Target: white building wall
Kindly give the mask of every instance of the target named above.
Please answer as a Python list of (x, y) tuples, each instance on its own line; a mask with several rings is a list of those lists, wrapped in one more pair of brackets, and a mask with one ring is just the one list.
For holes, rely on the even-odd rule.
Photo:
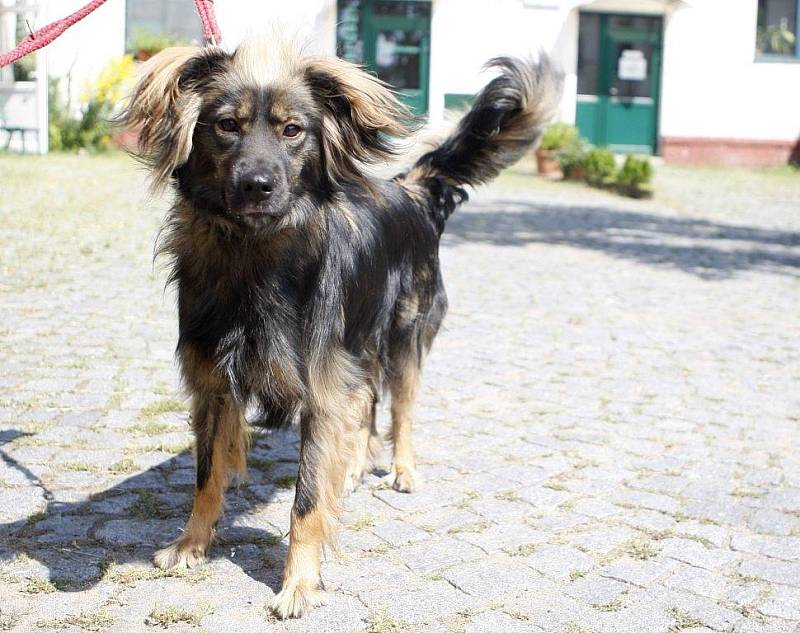
[[(536, 55), (541, 49), (552, 55), (565, 71), (565, 88), (561, 119), (573, 122), (575, 113), (578, 8), (664, 14), (666, 24), (659, 134), (669, 137), (724, 138), (795, 141), (800, 134), (800, 63), (756, 63), (754, 51), (757, 0), (692, 0), (684, 3), (671, 0), (433, 0), (431, 67), (429, 109), (432, 120), (442, 119), (445, 93), (475, 93), (489, 78), (479, 70), (488, 59), (499, 54)], [(215, 3), (225, 48), (232, 49), (247, 35), (267, 32), (277, 24), (280, 30), (294, 34), (310, 52), (329, 54), (335, 53), (336, 0), (290, 0), (291, 11), (275, 11), (277, 3), (260, 0), (230, 0)], [(86, 81), (94, 79), (111, 58), (125, 53), (125, 0), (111, 0), (48, 47), (48, 73), (62, 78), (71, 73), (73, 104), (77, 104)], [(43, 0), (37, 27), (59, 18), (82, 6), (86, 0)]]
[(694, 0), (691, 6), (675, 12), (667, 23), (665, 46), (660, 132), (662, 136), (731, 139), (796, 141), (800, 135), (800, 62), (755, 62), (755, 49), (757, 0)]
[(449, 93), (462, 94), (474, 93), (482, 87), (489, 77), (480, 70), (488, 60), (498, 55), (535, 56), (541, 51), (551, 54), (567, 72), (563, 115), (565, 119), (574, 119), (577, 24), (573, 25), (567, 20), (571, 8), (576, 3), (570, 0), (533, 2), (518, 0), (433, 0), (431, 47), (431, 75), (429, 109), (431, 120), (440, 121), (444, 114), (444, 96)]
[(336, 21), (337, 5), (336, 0), (281, 0), (277, 1), (255, 0), (230, 0), (215, 3), (216, 17), (223, 38), (222, 45), (228, 50), (233, 50), (240, 42), (248, 37), (277, 32), (283, 37), (288, 37), (304, 45), (304, 49), (310, 53), (335, 55), (336, 49)]
[[(123, 55), (125, 47), (125, 0), (110, 0), (94, 12), (72, 27), (47, 47), (47, 68), (49, 76), (62, 78), (62, 89), (66, 90), (67, 78), (70, 77), (70, 95), (72, 106), (77, 107), (86, 82), (95, 79), (112, 58)], [(86, 4), (86, 0), (41, 0), (40, 18), (36, 28), (40, 27), (69, 15)]]

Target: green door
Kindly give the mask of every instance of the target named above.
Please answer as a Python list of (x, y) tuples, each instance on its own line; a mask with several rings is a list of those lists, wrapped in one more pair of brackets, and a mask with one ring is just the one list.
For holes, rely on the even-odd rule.
[(363, 32), (364, 62), (378, 77), (392, 86), (399, 92), (403, 101), (419, 116), (428, 112), (430, 42), (431, 3), (427, 1), (407, 0), (363, 0)]
[(616, 152), (655, 154), (658, 147), (658, 120), (663, 26), (661, 17), (623, 14), (588, 13), (580, 13), (578, 68), (578, 87), (576, 123), (583, 135), (596, 145), (607, 146)]

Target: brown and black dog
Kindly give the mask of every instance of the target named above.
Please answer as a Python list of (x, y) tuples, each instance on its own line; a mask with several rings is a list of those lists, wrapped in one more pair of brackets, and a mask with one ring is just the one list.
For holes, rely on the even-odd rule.
[(290, 48), (252, 40), (231, 54), (217, 47), (167, 49), (149, 61), (122, 117), (123, 124), (139, 132), (139, 155), (150, 168), (155, 190), (171, 185), (177, 193), (159, 249), (172, 259), (171, 280), (178, 288), (179, 330), (177, 353), (191, 399), (197, 470), (195, 505), (183, 534), (154, 558), (159, 567), (192, 566), (202, 561), (211, 541), (229, 476), (246, 471), (247, 429), (244, 410), (257, 404), (255, 424), (273, 428), (298, 420), (301, 434), (300, 460), (283, 586), (272, 607), (278, 617), (297, 617), (324, 600), (319, 581), (321, 546), (332, 537), (341, 493), (359, 482), (380, 445), (375, 426), (375, 403), (384, 388), (390, 390), (393, 487), (407, 493), (416, 486), (411, 424), (422, 363), (448, 307), (438, 260), (439, 240), (449, 214), (467, 197), (463, 187), (487, 182), (531, 148), (556, 109), (562, 80), (544, 57), (537, 64), (504, 57), (488, 63), (496, 73), (450, 136), (390, 181), (367, 176), (364, 165), (387, 159), (393, 152), (393, 140), (407, 135), (410, 116), (386, 85), (360, 68), (339, 59), (299, 55)]

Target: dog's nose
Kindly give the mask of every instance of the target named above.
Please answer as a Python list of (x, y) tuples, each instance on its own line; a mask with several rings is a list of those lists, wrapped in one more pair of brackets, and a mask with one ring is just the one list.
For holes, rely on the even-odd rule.
[(260, 203), (267, 200), (275, 188), (275, 180), (274, 176), (268, 173), (260, 172), (253, 172), (243, 176), (240, 185), (242, 195), (247, 201), (255, 203)]

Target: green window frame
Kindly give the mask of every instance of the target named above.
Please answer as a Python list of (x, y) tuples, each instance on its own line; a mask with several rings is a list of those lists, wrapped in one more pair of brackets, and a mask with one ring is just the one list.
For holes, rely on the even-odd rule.
[[(755, 59), (759, 62), (800, 62), (800, 0), (758, 0), (757, 13)], [(779, 3), (794, 9), (794, 17), (779, 24), (769, 24), (769, 8), (776, 6), (769, 3)], [(784, 48), (776, 52), (776, 48)]]

